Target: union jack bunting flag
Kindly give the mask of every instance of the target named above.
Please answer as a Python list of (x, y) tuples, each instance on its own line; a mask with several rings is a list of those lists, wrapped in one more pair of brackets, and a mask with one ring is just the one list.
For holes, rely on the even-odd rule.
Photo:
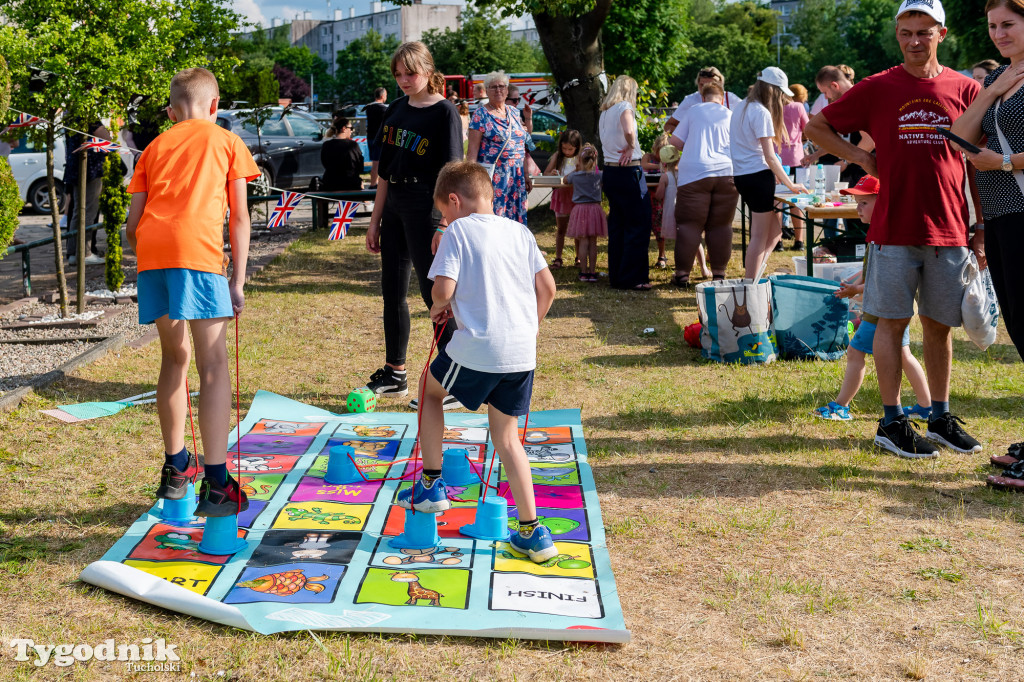
[(43, 120), (36, 116), (24, 113), (19, 113), (17, 119), (7, 127), (10, 128), (15, 128), (30, 127), (39, 123)]
[(89, 137), (87, 141), (72, 153), (76, 153), (83, 150), (91, 150), (101, 152), (111, 152), (118, 151), (121, 147), (117, 144), (109, 141), (94, 137)]
[(297, 207), (304, 195), (300, 193), (284, 191), (279, 199), (278, 203), (273, 209), (267, 223), (267, 228), (278, 228), (284, 226), (291, 212)]
[(340, 201), (338, 205), (336, 212), (331, 224), (331, 229), (329, 235), (329, 240), (341, 240), (346, 236), (351, 223), (355, 215), (359, 202)]

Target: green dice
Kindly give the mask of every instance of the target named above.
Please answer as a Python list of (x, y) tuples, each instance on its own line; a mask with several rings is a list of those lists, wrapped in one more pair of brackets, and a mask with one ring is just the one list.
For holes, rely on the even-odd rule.
[(349, 393), (347, 399), (347, 411), (350, 413), (362, 413), (374, 411), (376, 404), (376, 394), (368, 388), (364, 387), (353, 390)]

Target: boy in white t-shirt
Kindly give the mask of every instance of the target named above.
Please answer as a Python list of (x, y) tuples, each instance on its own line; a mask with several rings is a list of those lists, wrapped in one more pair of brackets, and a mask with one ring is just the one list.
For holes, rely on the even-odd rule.
[(518, 512), (519, 530), (508, 539), (512, 548), (539, 563), (558, 555), (548, 528), (538, 523), (530, 463), (518, 434), (518, 417), (529, 413), (536, 357), (536, 338), (540, 321), (545, 317), (555, 296), (555, 282), (532, 234), (522, 224), (492, 214), (493, 187), (486, 171), (474, 161), (449, 162), (436, 179), (434, 202), (448, 223), (427, 277), (433, 280), (431, 318), (437, 325), (453, 317), (458, 327), (448, 345), (432, 363), (421, 391), (422, 405), (420, 431), (423, 470), (420, 480), (397, 496), (398, 505), (427, 513), (445, 512), (450, 506), (442, 474), (443, 399), (450, 394), (472, 411), (486, 402), (492, 441), (503, 465)]

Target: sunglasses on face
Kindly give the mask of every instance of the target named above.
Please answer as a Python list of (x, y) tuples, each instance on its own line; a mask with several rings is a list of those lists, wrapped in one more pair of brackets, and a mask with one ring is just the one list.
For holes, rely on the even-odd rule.
[(518, 104), (520, 100), (520, 98), (519, 97), (511, 98), (513, 97), (509, 97), (504, 101), (514, 104)]

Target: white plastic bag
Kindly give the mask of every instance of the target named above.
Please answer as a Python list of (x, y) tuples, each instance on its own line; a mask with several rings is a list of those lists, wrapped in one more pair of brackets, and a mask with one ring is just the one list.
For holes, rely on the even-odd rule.
[(975, 254), (971, 252), (963, 273), (963, 279), (965, 290), (961, 306), (963, 327), (971, 341), (982, 350), (985, 350), (996, 341), (999, 310), (989, 270), (979, 270)]

